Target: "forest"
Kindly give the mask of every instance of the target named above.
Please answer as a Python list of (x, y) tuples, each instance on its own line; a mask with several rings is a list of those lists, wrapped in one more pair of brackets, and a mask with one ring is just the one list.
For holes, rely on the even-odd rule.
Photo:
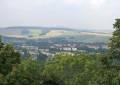
[(17, 52), (12, 46), (8, 44), (4, 44), (2, 41), (2, 39), (0, 39), (0, 85), (120, 85), (120, 19), (116, 19), (114, 25), (113, 24), (114, 30), (113, 35), (108, 44), (109, 48), (108, 52), (107, 52), (104, 54), (97, 54), (93, 56), (88, 54), (80, 53), (75, 53), (74, 55), (70, 54), (66, 54), (66, 53), (55, 55), (55, 57), (43, 62), (36, 61), (31, 59), (31, 55), (28, 59), (22, 59), (20, 53)]

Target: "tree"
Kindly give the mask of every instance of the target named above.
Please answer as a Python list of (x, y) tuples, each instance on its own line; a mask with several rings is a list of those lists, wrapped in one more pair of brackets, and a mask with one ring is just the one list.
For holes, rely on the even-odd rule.
[(106, 68), (102, 69), (100, 68), (95, 74), (92, 78), (92, 79), (89, 84), (90, 85), (120, 85), (120, 81), (119, 72), (116, 71), (118, 70), (112, 69), (104, 69)]
[(106, 56), (101, 59), (102, 64), (105, 65), (105, 66), (101, 68), (97, 71), (92, 79), (91, 84), (89, 85), (120, 85), (120, 19), (116, 19), (115, 22), (114, 26), (113, 24), (115, 31), (114, 30), (113, 35), (111, 39), (110, 40), (109, 46), (109, 50)]
[(0, 35), (0, 44), (2, 41), (2, 37)]
[(20, 63), (22, 64), (19, 64), (17, 68), (15, 69), (17, 70), (13, 70), (9, 75), (7, 75), (6, 79), (7, 77), (7, 85), (44, 85), (40, 83), (42, 83), (42, 79), (41, 75), (42, 71), (44, 65), (39, 63), (39, 62), (29, 59), (26, 60), (24, 60)]
[(113, 35), (110, 41), (109, 46), (109, 62), (110, 66), (115, 67), (119, 67), (120, 65), (120, 19), (116, 19), (115, 22), (114, 26), (113, 24), (115, 31), (114, 30)]
[(0, 35), (0, 49), (2, 49), (4, 45), (4, 43), (2, 41), (2, 37)]
[(20, 63), (20, 54), (14, 50), (14, 48), (10, 45), (6, 45), (2, 43), (2, 40), (0, 43), (0, 74), (5, 75), (6, 75), (12, 71), (12, 70), (16, 65)]
[(87, 85), (88, 83), (91, 79), (94, 74), (94, 73), (96, 69), (96, 63), (92, 57), (87, 55), (81, 54), (79, 55), (75, 54), (77, 55), (65, 54), (60, 54), (56, 56), (54, 56), (56, 57), (46, 63), (43, 73), (43, 75), (47, 76), (49, 78), (53, 77), (53, 76), (58, 79), (54, 80), (57, 81), (58, 84), (56, 85)]

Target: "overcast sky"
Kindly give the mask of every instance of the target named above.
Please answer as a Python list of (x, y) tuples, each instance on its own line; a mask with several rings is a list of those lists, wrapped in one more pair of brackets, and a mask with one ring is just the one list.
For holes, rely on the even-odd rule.
[(120, 16), (120, 0), (0, 0), (0, 27), (15, 26), (50, 26), (67, 27), (79, 29), (88, 29), (105, 30), (112, 30), (112, 25), (114, 21), (115, 18), (119, 18)]

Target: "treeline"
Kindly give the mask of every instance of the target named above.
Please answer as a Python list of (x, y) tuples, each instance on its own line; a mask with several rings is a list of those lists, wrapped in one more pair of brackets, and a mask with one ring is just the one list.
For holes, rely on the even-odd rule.
[(107, 55), (97, 54), (94, 56), (93, 56), (86, 54), (78, 53), (73, 55), (71, 54), (61, 54), (57, 55), (53, 58), (45, 62), (41, 62), (33, 60), (30, 57), (27, 59), (22, 60), (20, 54), (14, 50), (14, 49), (11, 45), (7, 45), (3, 43), (2, 44), (2, 40), (0, 40), (0, 85), (120, 85), (120, 40), (120, 19), (116, 19), (116, 21), (114, 25), (115, 30), (109, 44), (109, 51), (105, 54)]

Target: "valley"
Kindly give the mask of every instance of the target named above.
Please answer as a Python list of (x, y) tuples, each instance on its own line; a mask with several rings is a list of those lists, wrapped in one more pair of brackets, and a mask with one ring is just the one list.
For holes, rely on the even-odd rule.
[(10, 27), (8, 28), (0, 29), (0, 34), (2, 35), (4, 43), (9, 43), (13, 45), (16, 50), (20, 52), (23, 57), (24, 58), (31, 55), (35, 60), (42, 60), (50, 58), (56, 55), (56, 54), (65, 53), (88, 53), (94, 55), (92, 54), (101, 53), (105, 53), (107, 50), (108, 49), (107, 44), (111, 36), (111, 34), (109, 33), (98, 32), (88, 31), (84, 31), (71, 29), (63, 28), (44, 28), (43, 30), (43, 27)]

